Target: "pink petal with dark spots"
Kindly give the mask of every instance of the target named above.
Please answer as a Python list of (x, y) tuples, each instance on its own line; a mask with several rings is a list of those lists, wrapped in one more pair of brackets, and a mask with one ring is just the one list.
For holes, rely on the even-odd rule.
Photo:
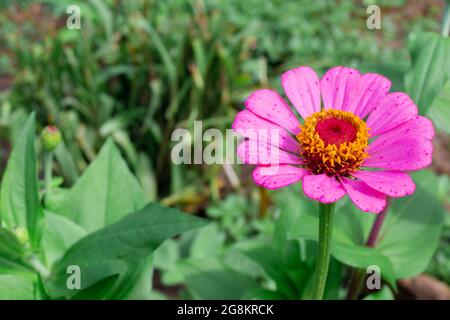
[(288, 105), (280, 95), (276, 91), (268, 89), (263, 89), (253, 92), (245, 102), (246, 108), (261, 118), (265, 119), (287, 129), (294, 135), (299, 133), (300, 129), (299, 127), (300, 123)]
[(424, 168), (431, 164), (432, 160), (432, 153), (433, 147), (432, 143), (429, 139), (422, 137), (407, 137), (407, 138), (400, 140), (396, 143), (387, 145), (383, 148), (379, 147), (376, 152), (372, 153), (369, 147), (369, 157), (364, 161), (363, 166), (368, 167), (399, 170), (401, 171), (416, 170)]
[(289, 70), (282, 74), (281, 81), (283, 88), (288, 98), (302, 117), (305, 118), (314, 113), (320, 111), (321, 107), (320, 100), (320, 94), (319, 79), (314, 70), (309, 67), (300, 67)]
[(245, 140), (238, 146), (237, 153), (240, 159), (246, 164), (265, 165), (293, 164), (302, 164), (303, 160), (298, 156), (285, 151), (273, 146), (267, 144), (260, 140)]
[(362, 119), (366, 117), (378, 104), (381, 99), (389, 93), (391, 83), (388, 79), (378, 74), (372, 73), (369, 73), (362, 75), (357, 84), (353, 89), (351, 93), (350, 105), (343, 110), (349, 111), (360, 117)]
[(341, 181), (344, 188), (349, 197), (356, 206), (356, 207), (365, 212), (380, 213), (386, 206), (386, 195), (370, 187), (362, 181), (355, 181), (345, 177), (341, 177)]
[(330, 177), (325, 174), (318, 175), (309, 175), (304, 177), (302, 181), (302, 185), (304, 193), (310, 198), (321, 202), (322, 203), (331, 203), (335, 202), (341, 198), (345, 195), (345, 191), (340, 183), (334, 177)]
[(309, 174), (309, 170), (296, 167), (288, 165), (281, 165), (279, 166), (274, 166), (264, 167), (260, 166), (256, 168), (253, 172), (253, 178), (256, 184), (268, 189), (276, 189), (293, 184), (301, 180), (305, 175)]
[(418, 114), (418, 110), (412, 99), (407, 94), (400, 92), (395, 92), (383, 97), (377, 106), (369, 115), (367, 121), (367, 126), (371, 129), (369, 133), (373, 136), (381, 134), (394, 128), (408, 121)]
[(359, 171), (351, 175), (366, 183), (370, 187), (380, 192), (393, 197), (401, 197), (405, 196), (410, 195), (415, 192), (415, 185), (413, 181), (409, 175), (405, 173), (397, 171)]
[(296, 140), (283, 128), (273, 123), (261, 118), (247, 110), (240, 111), (231, 125), (235, 132), (246, 138), (253, 140), (261, 140), (267, 144), (274, 146), (293, 153), (298, 153), (300, 146), (297, 140)]
[(350, 104), (352, 91), (357, 85), (360, 78), (360, 74), (358, 70), (346, 67), (338, 66), (330, 69), (324, 74), (320, 81), (321, 92), (324, 108), (328, 109), (345, 110)]

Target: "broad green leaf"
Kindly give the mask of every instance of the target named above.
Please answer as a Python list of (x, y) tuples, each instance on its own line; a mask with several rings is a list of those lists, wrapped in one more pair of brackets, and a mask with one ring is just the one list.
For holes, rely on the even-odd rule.
[(0, 300), (30, 300), (34, 299), (34, 284), (32, 280), (28, 278), (12, 275), (0, 274)]
[(446, 83), (432, 103), (432, 104), (428, 112), (428, 116), (432, 119), (436, 127), (441, 130), (447, 132), (445, 133), (450, 134), (450, 81), (447, 81)]
[(112, 141), (108, 140), (93, 163), (89, 166), (67, 195), (60, 205), (54, 209), (56, 212), (65, 216), (79, 225), (89, 233), (116, 222), (122, 218), (127, 214), (141, 209), (145, 204), (145, 196), (135, 177), (132, 174), (121, 156), (119, 151)]
[[(154, 266), (162, 272), (161, 277), (161, 281), (163, 285), (169, 286), (176, 285), (184, 282), (184, 276), (181, 269), (178, 264), (179, 259), (180, 261), (181, 250), (180, 239), (169, 239), (162, 244), (155, 252)], [(193, 232), (188, 232), (183, 235), (185, 235)]]
[(442, 229), (444, 216), (444, 209), (437, 197), (438, 179), (431, 171), (424, 170), (414, 174), (413, 177), (416, 184), (416, 192), (411, 196), (393, 200), (382, 230), (380, 237), (381, 240), (377, 248), (381, 252), (390, 259), (394, 267), (397, 278), (407, 278), (417, 275), (425, 270), (437, 246)]
[(405, 86), (408, 93), (418, 106), (421, 114), (426, 114), (432, 102), (450, 76), (450, 38), (444, 37), (436, 33), (418, 33), (411, 36), (409, 40), (409, 45), (412, 61), (412, 67), (405, 77)]
[(332, 255), (338, 260), (347, 265), (357, 268), (361, 268), (365, 269), (373, 264), (380, 268), (382, 277), (389, 283), (391, 287), (396, 288), (396, 275), (391, 261), (377, 249), (369, 248), (364, 246), (352, 245), (347, 245), (341, 244), (338, 240), (332, 244)]
[(179, 259), (180, 255), (178, 243), (176, 240), (170, 239), (162, 244), (155, 252), (154, 266), (163, 270), (166, 270), (174, 266)]
[(104, 278), (98, 281), (92, 285), (84, 289), (75, 290), (74, 294), (69, 298), (72, 300), (100, 300), (107, 296), (114, 286), (118, 281), (120, 274), (115, 274)]
[(23, 261), (25, 255), (25, 251), (23, 247), (17, 238), (13, 233), (6, 229), (0, 227), (0, 273), (27, 273), (31, 271), (31, 270), (27, 263)]
[(261, 288), (255, 288), (254, 290), (250, 290), (244, 295), (243, 299), (246, 300), (284, 300), (287, 298), (281, 294), (275, 291), (273, 291)]
[[(91, 232), (116, 221), (130, 213), (140, 209), (145, 203), (145, 196), (137, 181), (128, 168), (112, 141), (108, 141), (103, 148), (97, 158), (86, 171), (81, 178), (62, 200), (52, 204), (56, 213), (61, 213), (72, 219), (72, 224), (67, 226), (78, 238), (71, 237), (71, 244), (81, 236), (80, 228)], [(108, 297), (114, 299), (134, 297), (143, 297), (151, 288), (138, 289), (143, 286), (136, 281), (140, 278), (152, 275), (151, 260), (144, 269), (141, 261), (125, 267), (120, 275), (109, 276), (105, 274), (106, 279), (76, 294), (75, 299), (98, 299)], [(64, 252), (62, 250), (68, 248), (67, 243), (63, 247), (60, 243), (55, 249), (59, 249), (51, 258), (60, 258)], [(55, 218), (51, 222), (55, 223)], [(64, 221), (59, 218), (59, 222)], [(67, 224), (67, 220), (63, 222)]]
[(42, 242), (46, 257), (47, 262), (50, 266), (56, 261), (61, 258), (67, 249), (73, 244), (87, 234), (84, 229), (72, 221), (63, 216), (52, 213), (53, 212), (45, 211), (45, 221), (46, 227), (43, 235)]
[(154, 290), (149, 294), (149, 296), (147, 300), (168, 300), (168, 297), (162, 293)]
[(153, 272), (153, 256), (150, 256), (127, 268), (125, 272), (107, 277), (84, 289), (77, 291), (75, 295), (70, 298), (73, 300), (96, 300), (100, 299), (113, 300), (123, 300), (127, 299), (140, 300), (145, 300), (150, 298)]
[(128, 267), (151, 255), (156, 248), (165, 240), (188, 230), (197, 228), (205, 225), (207, 221), (179, 212), (178, 210), (165, 207), (153, 203), (148, 205), (139, 211), (128, 215), (120, 221), (86, 236), (70, 247), (61, 260), (52, 267), (52, 277), (48, 282), (49, 292), (55, 297), (72, 295), (73, 291), (67, 289), (66, 283), (67, 277), (66, 271), (68, 266), (73, 265), (79, 266), (81, 270), (81, 283), (82, 289), (89, 287), (98, 281), (107, 277), (127, 271)]
[(380, 290), (376, 292), (370, 294), (365, 297), (364, 300), (394, 300), (395, 297), (394, 296), (393, 292), (389, 288), (385, 286)]
[(0, 255), (4, 255), (7, 256), (14, 258), (19, 258), (23, 256), (25, 251), (21, 244), (17, 238), (13, 233), (8, 230), (4, 228), (0, 228)]
[(270, 278), (276, 282), (278, 291), (284, 295), (287, 299), (299, 299), (303, 290), (304, 290), (308, 276), (312, 275), (311, 270), (308, 270), (307, 266), (299, 261), (298, 265), (294, 267), (286, 265), (284, 260), (282, 254), (270, 245), (261, 245), (261, 246), (245, 250), (244, 253), (261, 266)]
[(249, 292), (259, 287), (256, 281), (250, 277), (241, 273), (226, 268), (223, 264), (216, 260), (212, 259), (196, 259), (185, 261), (183, 265), (183, 273), (185, 274), (186, 284), (189, 292), (194, 299), (217, 300), (241, 299)]
[(153, 267), (153, 255), (141, 260), (135, 265), (129, 267), (127, 271), (121, 275), (115, 285), (105, 298), (109, 300), (122, 300), (126, 299), (131, 300), (142, 300), (149, 299), (152, 287)]
[(223, 262), (226, 266), (232, 270), (251, 276), (253, 278), (259, 278), (264, 277), (265, 273), (264, 269), (247, 255), (243, 252), (247, 249), (252, 248), (256, 245), (261, 245), (261, 241), (257, 239), (250, 239), (252, 240), (241, 241), (236, 243), (227, 249), (224, 253), (223, 258)]
[(40, 205), (39, 199), (36, 166), (36, 156), (34, 144), (35, 138), (35, 117), (33, 113), (26, 123), (22, 131), (21, 137), (17, 139), (10, 157), (8, 163), (3, 179), (0, 192), (0, 216), (5, 225), (11, 228), (16, 227), (22, 227), (28, 229), (29, 238), (33, 247), (37, 247), (41, 238), (43, 223), (43, 211)]
[(196, 258), (203, 258), (216, 256), (221, 253), (221, 249), (224, 243), (225, 239), (225, 234), (218, 228), (217, 224), (211, 224), (207, 226), (196, 231), (196, 235), (191, 246), (190, 251), (190, 256)]

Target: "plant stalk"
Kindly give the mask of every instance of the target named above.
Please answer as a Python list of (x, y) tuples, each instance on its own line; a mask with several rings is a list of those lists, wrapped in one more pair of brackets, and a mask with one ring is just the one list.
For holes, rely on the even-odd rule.
[(50, 271), (47, 268), (36, 256), (32, 255), (33, 256), (30, 256), (28, 260), (30, 264), (35, 270), (35, 271), (39, 273), (43, 279), (48, 279), (51, 275)]
[(52, 177), (53, 155), (53, 151), (46, 151), (44, 155), (44, 186), (45, 196), (47, 196), (50, 192), (51, 191)]
[(368, 239), (366, 243), (366, 246), (371, 247), (375, 247), (377, 243), (379, 234), (381, 230), (384, 221), (387, 214), (389, 202), (383, 210), (383, 211), (378, 214), (372, 226)]
[(330, 248), (332, 239), (332, 235), (334, 219), (334, 210), (335, 204), (324, 204), (320, 203), (319, 212), (319, 236), (318, 249), (316, 263), (316, 267), (312, 299), (317, 300), (322, 300), (323, 298), (325, 288), (328, 272), (330, 257)]

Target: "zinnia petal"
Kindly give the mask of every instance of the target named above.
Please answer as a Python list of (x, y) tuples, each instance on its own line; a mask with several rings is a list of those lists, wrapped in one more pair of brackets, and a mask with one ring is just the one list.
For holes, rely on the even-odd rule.
[(265, 143), (260, 140), (246, 140), (239, 145), (237, 149), (237, 153), (240, 159), (246, 164), (265, 165), (294, 164), (302, 164), (303, 160), (298, 156)]
[(327, 109), (345, 110), (350, 104), (351, 98), (351, 93), (357, 85), (360, 78), (360, 74), (358, 70), (345, 67), (339, 66), (330, 69), (324, 74), (320, 81), (320, 86), (324, 108)]
[(262, 89), (256, 91), (249, 96), (245, 103), (246, 108), (258, 116), (285, 128), (295, 135), (299, 133), (300, 129), (300, 123), (288, 105), (280, 95), (275, 91), (267, 89)]
[(399, 170), (403, 171), (410, 170), (416, 170), (424, 168), (431, 164), (432, 160), (432, 153), (433, 147), (432, 143), (429, 139), (421, 137), (416, 137), (412, 138), (407, 138), (403, 139), (397, 143), (391, 144), (378, 152), (371, 154), (369, 148), (369, 157), (364, 161), (363, 166), (368, 167)]
[(323, 203), (332, 203), (340, 199), (345, 195), (345, 191), (340, 183), (334, 177), (330, 177), (325, 174), (321, 174), (319, 175), (309, 175), (304, 177), (302, 181), (302, 187), (305, 194), (310, 198), (319, 201)]
[(310, 172), (306, 169), (304, 169), (288, 165), (282, 165), (276, 166), (264, 167), (260, 166), (256, 168), (253, 172), (253, 178), (256, 184), (268, 189), (277, 189), (286, 186), (290, 185), (299, 181), (306, 175)]
[(361, 76), (359, 80), (357, 85), (352, 92), (351, 95), (350, 105), (344, 110), (352, 112), (358, 116), (362, 119), (366, 117), (378, 104), (381, 98), (387, 95), (390, 89), (391, 83), (388, 79), (378, 74), (372, 73), (368, 73)]
[(253, 140), (260, 140), (279, 148), (295, 153), (299, 153), (299, 144), (286, 130), (279, 126), (259, 117), (248, 110), (243, 110), (237, 114), (232, 126), (235, 132), (246, 138)]
[(412, 119), (378, 136), (369, 146), (369, 153), (375, 153), (384, 150), (385, 147), (391, 144), (395, 144), (400, 142), (407, 138), (425, 138), (431, 140), (435, 133), (434, 129), (433, 124), (430, 120), (424, 117), (420, 116), (414, 116)]
[(319, 79), (314, 70), (308, 67), (300, 67), (286, 71), (281, 77), (281, 83), (288, 98), (302, 117), (305, 118), (314, 113), (320, 111), (321, 107), (320, 102), (320, 94)]
[(380, 192), (373, 189), (363, 182), (361, 181), (356, 181), (342, 176), (341, 181), (343, 186), (349, 197), (356, 206), (361, 210), (367, 212), (380, 213), (386, 206), (386, 195)]
[(381, 99), (378, 105), (369, 115), (367, 121), (367, 125), (370, 129), (370, 135), (378, 135), (396, 127), (401, 124), (413, 118), (418, 113), (418, 109), (412, 100), (407, 94), (400, 92), (394, 92), (396, 93), (391, 93)]
[(414, 118), (401, 125), (378, 136), (368, 147), (369, 157), (364, 161), (363, 166), (370, 167), (399, 170), (401, 171), (410, 170), (417, 170), (425, 167), (431, 164), (433, 147), (431, 140), (434, 135), (434, 128), (432, 122), (426, 118), (419, 116), (415, 116)]
[(415, 191), (415, 185), (413, 181), (409, 175), (405, 173), (397, 171), (359, 171), (351, 175), (366, 183), (370, 187), (380, 192), (388, 195), (392, 197), (401, 197), (405, 196), (410, 195)]

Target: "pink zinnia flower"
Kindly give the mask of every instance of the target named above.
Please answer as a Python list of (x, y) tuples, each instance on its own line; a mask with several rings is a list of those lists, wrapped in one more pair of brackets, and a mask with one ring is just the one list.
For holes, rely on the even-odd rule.
[[(312, 199), (325, 203), (335, 202), (346, 194), (360, 210), (378, 213), (386, 207), (386, 197), (401, 197), (412, 194), (415, 189), (415, 184), (406, 172), (423, 168), (431, 164), (433, 147), (431, 140), (434, 135), (434, 129), (431, 121), (417, 114), (417, 108), (409, 96), (401, 92), (389, 93), (391, 82), (383, 76), (373, 73), (361, 74), (355, 69), (344, 67), (335, 67), (327, 71), (320, 81), (313, 69), (303, 66), (285, 72), (281, 77), (281, 83), (286, 95), (304, 121), (300, 122), (292, 109), (276, 91), (268, 89), (256, 90), (245, 102), (246, 109), (238, 113), (232, 127), (247, 139), (238, 146), (238, 155), (244, 163), (256, 165), (253, 175), (254, 183), (269, 189), (276, 189), (301, 181), (304, 193)], [(278, 133), (275, 140), (271, 134), (253, 134), (261, 129)]]

